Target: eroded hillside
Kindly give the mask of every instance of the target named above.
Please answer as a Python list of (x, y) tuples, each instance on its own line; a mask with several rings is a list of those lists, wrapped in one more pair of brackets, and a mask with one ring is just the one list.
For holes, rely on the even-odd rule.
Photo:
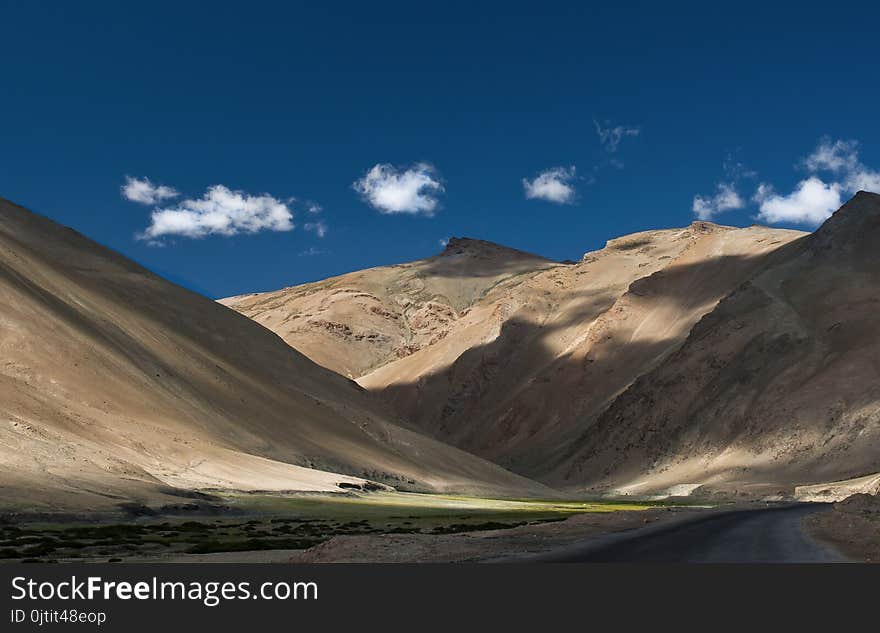
[[(524, 475), (570, 489), (604, 485), (604, 469), (593, 466), (591, 450), (606, 455), (639, 455), (624, 432), (642, 414), (636, 406), (602, 432), (616, 436), (600, 441), (592, 429), (637, 384), (676, 355), (697, 323), (717, 307), (722, 300), (801, 249), (806, 233), (755, 226), (741, 229), (697, 221), (687, 228), (648, 231), (611, 240), (599, 251), (588, 253), (577, 263), (553, 264), (534, 258), (515, 259), (518, 268), (511, 270), (510, 250), (464, 239), (450, 245), (457, 256), (476, 261), (487, 271), (505, 270), (504, 276), (477, 275), (473, 267), (457, 271), (458, 276), (434, 276), (433, 267), (451, 252), (414, 264), (368, 270), (324, 282), (246, 298), (245, 314), (259, 306), (273, 306), (256, 317), (270, 329), (274, 322), (297, 323), (296, 328), (282, 329), (287, 341), (317, 357), (324, 335), (311, 316), (298, 313), (288, 320), (285, 312), (292, 304), (331, 307), (336, 328), (359, 333), (363, 340), (377, 340), (388, 334), (383, 323), (361, 318), (368, 303), (386, 309), (401, 298), (399, 280), (404, 270), (410, 287), (429, 288), (425, 301), (443, 295), (449, 318), (432, 320), (440, 328), (401, 353), (390, 344), (364, 362), (359, 347), (343, 342), (329, 346), (335, 359), (329, 366), (360, 367), (359, 383), (388, 402), (410, 426)], [(440, 283), (449, 284), (444, 294), (436, 290)], [(242, 310), (241, 297), (229, 303)], [(356, 296), (369, 287), (370, 298)], [(670, 485), (690, 483), (673, 478)]]
[(779, 253), (769, 265), (729, 295), (694, 328), (684, 345), (652, 370), (643, 374), (568, 451), (562, 477), (569, 482), (591, 482), (599, 488), (637, 492), (685, 482), (719, 487), (760, 488), (766, 492), (792, 485), (862, 478), (880, 471), (880, 207), (880, 195), (860, 192), (813, 234)]

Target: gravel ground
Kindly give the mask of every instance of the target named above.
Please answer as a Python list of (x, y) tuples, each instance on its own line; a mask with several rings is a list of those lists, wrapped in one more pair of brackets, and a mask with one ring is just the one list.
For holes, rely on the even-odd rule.
[(814, 537), (831, 544), (854, 561), (880, 563), (880, 496), (875, 495), (857, 494), (835, 504), (832, 511), (816, 515), (807, 520), (807, 528)]

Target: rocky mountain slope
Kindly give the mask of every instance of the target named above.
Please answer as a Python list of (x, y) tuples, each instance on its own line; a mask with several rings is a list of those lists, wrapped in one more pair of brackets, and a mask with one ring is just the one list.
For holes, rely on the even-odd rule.
[(315, 362), (351, 378), (360, 377), (371, 370), (435, 344), (449, 334), (473, 303), (502, 281), (535, 271), (553, 268), (560, 265), (530, 254), (477, 240), (451, 238), (441, 255), (416, 262), (374, 268), (282, 290), (231, 297), (220, 301), (272, 330)]
[[(442, 324), (442, 333), (403, 354), (391, 354), (372, 360), (376, 367), (357, 378), (360, 384), (385, 398), (411, 426), (525, 475), (559, 486), (579, 489), (603, 479), (582, 460), (594, 424), (606, 410), (640, 378), (662, 364), (682, 346), (695, 324), (732, 292), (798, 247), (806, 234), (796, 231), (753, 227), (738, 229), (697, 221), (687, 228), (643, 232), (609, 241), (603, 250), (586, 254), (580, 262), (554, 265), (538, 259), (516, 261), (531, 266), (509, 270), (508, 250), (465, 239), (455, 241), (452, 253), (479, 262), (486, 270), (507, 272), (474, 292)], [(298, 303), (327, 304), (329, 296), (354, 295), (368, 285), (383, 306), (392, 303), (381, 290), (390, 268), (380, 268), (333, 279), (330, 287), (318, 283), (270, 294), (248, 296), (248, 309), (270, 300), (275, 302), (271, 320), (264, 311), (258, 318), (269, 327), (285, 319), (283, 296), (294, 297)], [(450, 257), (449, 250), (434, 258), (406, 265), (414, 285), (428, 287), (436, 283), (431, 265)], [(312, 324), (298, 315), (300, 330), (284, 330), (291, 345), (313, 350)], [(376, 326), (336, 307), (335, 321), (368, 337)], [(626, 446), (610, 443), (606, 450), (624, 450)], [(335, 353), (346, 355), (346, 345), (340, 345)], [(240, 298), (229, 304), (241, 309)]]
[(408, 421), (439, 438), (532, 477), (565, 485), (579, 485), (587, 479), (563, 477), (561, 458), (582, 440), (596, 419), (633, 381), (660, 363), (683, 343), (694, 324), (724, 297), (767, 264), (783, 246), (802, 236), (796, 232), (760, 228), (734, 229), (700, 222), (683, 229), (645, 232), (610, 241), (603, 250), (587, 254), (579, 264), (540, 272), (494, 289), (466, 316), (458, 330), (433, 348), (389, 364), (359, 379), (361, 385), (386, 397)]
[(847, 480), (866, 481), (880, 471), (880, 207), (880, 195), (860, 192), (813, 234), (781, 251), (771, 263), (734, 291), (696, 325), (682, 347), (634, 382), (568, 450), (560, 474), (569, 482), (589, 482), (602, 488), (636, 492), (686, 482), (710, 486), (765, 487)]
[(0, 493), (0, 507), (21, 510), (103, 509), (131, 501), (152, 504), (173, 503), (190, 490), (209, 487), (243, 489), (337, 490), (340, 482), (358, 484), (364, 478), (407, 489), (446, 490), (492, 494), (547, 494), (543, 487), (478, 458), (394, 424), (388, 410), (351, 381), (310, 361), (268, 330), (232, 310), (172, 284), (74, 232), (0, 198)]

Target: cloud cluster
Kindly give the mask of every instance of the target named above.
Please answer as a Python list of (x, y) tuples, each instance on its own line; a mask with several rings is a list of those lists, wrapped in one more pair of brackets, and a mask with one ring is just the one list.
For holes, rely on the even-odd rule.
[(307, 201), (302, 205), (306, 211), (313, 219), (305, 223), (302, 227), (307, 231), (312, 232), (319, 238), (324, 238), (327, 234), (329, 230), (327, 223), (319, 215), (323, 213), (323, 207), (320, 205), (311, 201)]
[(839, 180), (839, 184), (845, 191), (853, 193), (862, 190), (880, 192), (880, 172), (869, 168), (861, 162), (858, 152), (858, 142), (853, 140), (846, 141), (838, 140), (833, 142), (826, 137), (820, 143), (816, 150), (804, 160), (805, 167), (812, 173), (830, 172)]
[(696, 216), (702, 220), (709, 220), (717, 215), (726, 211), (743, 208), (745, 206), (745, 202), (737, 192), (734, 183), (727, 183), (723, 182), (718, 184), (715, 195), (706, 197), (699, 195), (695, 196), (693, 200), (692, 209)]
[(540, 199), (560, 204), (569, 204), (575, 200), (576, 193), (573, 183), (576, 176), (575, 166), (567, 167), (555, 167), (541, 172), (531, 180), (524, 178), (522, 182), (526, 198), (533, 199)]
[(126, 176), (126, 182), (121, 188), (121, 192), (123, 197), (130, 201), (149, 205), (158, 203), (167, 199), (176, 197), (180, 194), (174, 189), (163, 185), (155, 185), (147, 178), (140, 179)]
[(384, 214), (392, 214), (401, 213), (433, 215), (439, 204), (437, 196), (445, 190), (435, 169), (429, 163), (418, 163), (406, 169), (399, 169), (389, 164), (375, 164), (364, 176), (353, 183), (353, 187), (368, 204)]
[(320, 238), (325, 237), (328, 231), (328, 227), (326, 223), (322, 220), (318, 220), (313, 222), (308, 222), (303, 225), (303, 228), (307, 231), (313, 232)]
[(211, 186), (200, 199), (186, 199), (171, 207), (154, 209), (151, 215), (151, 224), (137, 237), (155, 243), (165, 237), (180, 236), (191, 238), (200, 238), (210, 235), (232, 236), (243, 233), (251, 234), (263, 231), (289, 231), (294, 229), (293, 217), (288, 204), (268, 195), (250, 195), (240, 191), (234, 191), (222, 185)]
[[(852, 140), (834, 140), (823, 138), (814, 151), (800, 161), (800, 166), (808, 172), (808, 176), (800, 181), (789, 194), (779, 194), (769, 183), (760, 183), (751, 200), (758, 205), (757, 220), (771, 224), (782, 223), (818, 226), (840, 207), (844, 198), (860, 190), (880, 192), (880, 173), (862, 163), (858, 151), (859, 142)], [(741, 163), (728, 160), (725, 164), (725, 172), (733, 180), (719, 184), (716, 194), (710, 197), (694, 196), (692, 210), (701, 219), (708, 219), (726, 211), (743, 208), (746, 204), (736, 189), (737, 180), (744, 177), (755, 177), (755, 173), (743, 167)]]
[(824, 221), (841, 205), (843, 196), (853, 194), (859, 190), (880, 191), (880, 173), (864, 165), (859, 158), (857, 140), (833, 140), (824, 137), (813, 152), (801, 162), (811, 175), (798, 183), (792, 192), (787, 195), (776, 194), (770, 185), (762, 182), (754, 198), (759, 205), (759, 219), (771, 223), (783, 222), (816, 226)]
[(600, 143), (605, 150), (610, 153), (616, 153), (621, 142), (626, 137), (634, 137), (640, 135), (640, 128), (620, 125), (613, 126), (610, 122), (606, 121), (604, 126), (598, 121), (594, 119), (594, 123)]

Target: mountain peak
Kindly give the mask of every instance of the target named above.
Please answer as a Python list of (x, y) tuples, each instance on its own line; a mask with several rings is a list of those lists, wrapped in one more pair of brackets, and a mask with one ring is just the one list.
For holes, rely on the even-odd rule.
[(725, 231), (734, 230), (734, 227), (727, 226), (704, 220), (695, 220), (689, 225), (689, 229), (694, 233), (712, 233), (720, 231)]
[(880, 249), (880, 194), (864, 191), (859, 191), (816, 230), (810, 241), (811, 250), (816, 253), (832, 251), (839, 251), (875, 253)]
[(551, 261), (546, 258), (523, 251), (491, 242), (474, 238), (462, 237), (450, 237), (440, 257), (468, 255), (474, 257), (482, 258), (501, 257), (523, 259), (532, 259), (546, 261)]
[(452, 252), (465, 249), (475, 248), (482, 244), (494, 244), (473, 238), (463, 237), (453, 237), (455, 236), (449, 238), (445, 245), (444, 252)]

